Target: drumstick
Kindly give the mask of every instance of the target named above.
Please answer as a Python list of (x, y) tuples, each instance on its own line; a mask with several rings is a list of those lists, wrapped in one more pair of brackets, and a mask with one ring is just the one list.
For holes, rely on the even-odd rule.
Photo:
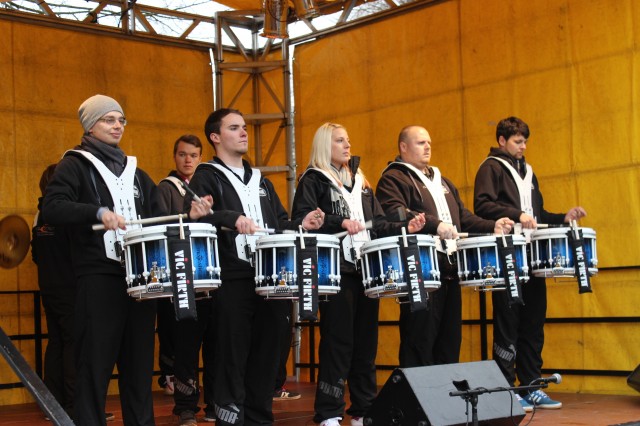
[[(276, 230), (273, 228), (259, 228), (255, 231), (258, 232), (264, 232), (270, 234), (275, 234)], [(222, 231), (231, 232), (237, 232), (237, 230), (224, 226), (219, 227)], [(291, 233), (296, 233), (296, 231), (291, 231)]]
[[(343, 231), (338, 233), (333, 234), (335, 237), (340, 238), (341, 238), (347, 235), (348, 233), (347, 231)], [(371, 229), (372, 225), (372, 220), (370, 220), (365, 222), (365, 229)]]
[[(193, 198), (197, 203), (201, 203), (202, 201), (200, 197), (183, 181), (181, 181), (181, 183), (183, 187)], [(214, 211), (211, 209), (209, 209), (209, 213), (214, 215)]]
[(406, 231), (405, 227), (403, 226), (401, 229), (402, 234), (403, 242), (405, 248), (408, 247), (408, 243)]
[[(157, 223), (173, 221), (188, 217), (188, 214), (179, 214), (177, 215), (163, 216), (152, 218), (140, 219), (125, 221), (125, 225), (144, 224)], [(104, 230), (106, 225), (102, 224), (95, 224), (91, 226), (93, 230)]]
[(301, 250), (305, 250), (306, 249), (304, 239), (303, 229), (302, 225), (299, 225), (299, 230), (300, 246)]
[(537, 228), (541, 229), (554, 228), (558, 228), (567, 227), (567, 225), (565, 224), (539, 224), (541, 223), (537, 224)]
[(475, 237), (486, 236), (491, 236), (498, 235), (500, 234), (484, 233), (475, 233), (461, 232), (457, 235), (461, 238)]
[(184, 240), (185, 238), (184, 228), (182, 218), (180, 218), (179, 223), (180, 226), (179, 231), (179, 236), (181, 240)]

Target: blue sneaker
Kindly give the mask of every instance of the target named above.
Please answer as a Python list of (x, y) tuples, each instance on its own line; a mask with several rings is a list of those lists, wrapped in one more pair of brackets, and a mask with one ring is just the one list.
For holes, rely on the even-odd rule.
[(532, 412), (534, 407), (526, 401), (518, 394), (516, 393), (515, 395), (517, 400), (521, 405), (525, 413)]
[(549, 397), (543, 390), (539, 389), (531, 393), (524, 397), (524, 400), (531, 405), (535, 405), (537, 407), (545, 409), (558, 409), (562, 407), (562, 403), (554, 400)]

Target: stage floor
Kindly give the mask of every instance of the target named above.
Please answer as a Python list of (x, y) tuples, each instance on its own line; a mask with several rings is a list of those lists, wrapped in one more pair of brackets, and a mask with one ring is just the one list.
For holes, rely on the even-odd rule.
[[(640, 394), (632, 396), (554, 393), (548, 392), (553, 398), (563, 402), (563, 408), (558, 410), (537, 410), (533, 413), (528, 413), (520, 425), (526, 425), (529, 420), (531, 425), (609, 426), (613, 425), (640, 426)], [(288, 383), (286, 388), (302, 393), (302, 398), (291, 401), (274, 401), (275, 425), (287, 426), (313, 426), (313, 403), (315, 384), (309, 383)], [(0, 424), (4, 426), (43, 426), (50, 425), (36, 403), (0, 407)], [(160, 392), (154, 392), (156, 425), (178, 425), (177, 417), (172, 414), (173, 402), (172, 397), (164, 395)], [(107, 411), (115, 413), (116, 420), (108, 424), (111, 426), (119, 426), (123, 425), (118, 397), (108, 397)], [(342, 425), (350, 425), (348, 416), (343, 420)], [(203, 414), (199, 413), (199, 424), (212, 424), (204, 422), (201, 418)]]

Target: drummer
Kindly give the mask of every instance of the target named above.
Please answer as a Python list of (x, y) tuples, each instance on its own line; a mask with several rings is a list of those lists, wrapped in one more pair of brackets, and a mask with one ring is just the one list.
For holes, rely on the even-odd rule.
[[(422, 232), (439, 236), (441, 240), (452, 240), (458, 238), (458, 231), (485, 233), (510, 233), (514, 222), (507, 218), (502, 218), (496, 221), (480, 219), (464, 207), (456, 188), (450, 180), (442, 176), (439, 169), (430, 165), (432, 140), (428, 132), (424, 127), (413, 125), (402, 129), (398, 138), (399, 155), (383, 172), (376, 189), (376, 196), (390, 220), (398, 220), (405, 216), (412, 217), (417, 214), (426, 214), (427, 222)], [(461, 343), (461, 293), (454, 255), (450, 256), (439, 250), (438, 261), (441, 277), (441, 288), (429, 294), (429, 309), (412, 312), (409, 304), (401, 304), (400, 309), (400, 341), (399, 360), (401, 368), (453, 363), (458, 363)]]
[[(217, 291), (214, 313), (217, 342), (214, 364), (214, 400), (217, 425), (272, 424), (274, 420), (272, 410), (274, 386), (280, 355), (281, 324), (287, 325), (290, 312), (286, 301), (268, 300), (256, 294), (255, 269), (250, 262), (257, 237), (261, 234), (251, 235), (266, 228), (295, 229), (300, 225), (309, 230), (317, 229), (323, 222), (325, 213), (315, 208), (299, 220), (289, 221), (288, 216), (271, 182), (261, 175), (260, 170), (252, 168), (243, 156), (249, 152), (247, 127), (241, 111), (224, 108), (211, 113), (205, 123), (205, 136), (217, 154), (212, 160), (199, 165), (190, 183), (191, 189), (197, 194), (213, 194), (213, 213), (202, 220), (227, 229), (218, 232), (222, 287)], [(184, 419), (184, 424), (194, 424), (191, 419)]]
[[(42, 213), (47, 223), (57, 226), (65, 225), (70, 233), (72, 262), (77, 281), (75, 342), (76, 346), (76, 380), (74, 398), (74, 424), (84, 426), (104, 425), (107, 389), (115, 364), (118, 368), (120, 397), (124, 424), (154, 425), (153, 405), (151, 389), (153, 369), (155, 312), (155, 301), (141, 303), (127, 295), (124, 267), (121, 262), (120, 252), (126, 221), (151, 217), (163, 212), (157, 207), (156, 186), (147, 174), (136, 166), (136, 158), (126, 156), (119, 145), (127, 123), (122, 107), (115, 99), (102, 95), (95, 95), (84, 101), (77, 112), (84, 131), (80, 144), (66, 153), (56, 168), (53, 177), (46, 189)], [(192, 220), (208, 213), (211, 203), (210, 198), (205, 198), (205, 202), (193, 205), (191, 211)], [(100, 221), (108, 231), (92, 231), (90, 225)]]
[[(574, 207), (565, 214), (548, 213), (543, 206), (543, 198), (535, 175), (524, 157), (530, 132), (527, 123), (516, 117), (510, 117), (499, 121), (496, 131), (497, 147), (491, 147), (488, 156), (481, 165), (475, 178), (474, 209), (477, 214), (488, 219), (505, 216), (520, 223), (522, 227), (531, 230), (536, 228), (539, 220), (545, 224), (562, 224), (587, 216), (583, 207)], [(493, 356), (510, 385), (514, 386), (516, 375), (521, 385), (527, 385), (541, 375), (544, 334), (543, 330), (546, 314), (546, 283), (544, 277), (531, 277), (523, 289), (524, 305), (509, 305), (506, 292), (496, 292), (492, 293), (493, 305), (494, 331)], [(519, 399), (525, 410), (530, 411), (534, 403), (539, 408), (560, 409), (563, 403), (551, 399), (540, 389)]]
[[(338, 426), (344, 414), (345, 402), (345, 381), (349, 384), (351, 407), (346, 411), (351, 417), (351, 425), (363, 425), (362, 417), (372, 404), (377, 392), (375, 366), (378, 330), (378, 299), (370, 299), (365, 296), (358, 256), (360, 246), (369, 239), (368, 232), (365, 228), (365, 222), (372, 220), (371, 237), (399, 234), (402, 227), (408, 223), (392, 223), (387, 221), (381, 208), (373, 195), (372, 189), (359, 167), (360, 158), (351, 156), (351, 146), (347, 130), (339, 124), (325, 123), (316, 132), (312, 145), (309, 166), (300, 179), (294, 199), (292, 217), (298, 220), (319, 206), (325, 214), (325, 222), (318, 232), (327, 233), (348, 232), (342, 243), (343, 253), (340, 266), (341, 278), (339, 293), (320, 303), (321, 320), (320, 324), (319, 371), (314, 409), (315, 413), (314, 420), (322, 426)], [(418, 232), (424, 225), (424, 215), (419, 214), (407, 224), (410, 233)]]

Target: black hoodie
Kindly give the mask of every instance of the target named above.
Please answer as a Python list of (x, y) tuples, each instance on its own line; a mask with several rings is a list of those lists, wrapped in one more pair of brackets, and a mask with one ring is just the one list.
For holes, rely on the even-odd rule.
[[(313, 169), (307, 169), (300, 180), (294, 198), (292, 216), (295, 220), (302, 218), (308, 213), (318, 207), (325, 212), (325, 218), (323, 226), (319, 229), (318, 233), (332, 234), (344, 231), (341, 225), (344, 220), (349, 218), (344, 210), (337, 207), (336, 199), (341, 197), (340, 193), (333, 182), (328, 179), (324, 174)], [(381, 206), (374, 196), (372, 188), (368, 187), (363, 189), (361, 197), (364, 217), (365, 221), (372, 220), (373, 224), (370, 234), (372, 239), (400, 234), (402, 226), (406, 226), (406, 221), (394, 223), (388, 221)], [(359, 157), (353, 156), (348, 164), (355, 178), (359, 163)], [(355, 266), (341, 259), (341, 272), (356, 272)]]
[[(199, 221), (210, 223), (217, 227), (218, 247), (223, 279), (230, 279), (255, 277), (255, 270), (248, 262), (238, 257), (235, 246), (235, 239), (238, 233), (234, 231), (222, 231), (221, 226), (234, 230), (236, 222), (239, 216), (244, 215), (242, 203), (234, 187), (225, 174), (211, 164), (218, 164), (227, 167), (221, 159), (215, 157), (211, 162), (199, 164), (190, 182), (189, 186), (198, 196), (209, 195), (213, 196), (213, 206), (214, 214), (203, 217)], [(260, 203), (264, 222), (267, 226), (278, 230), (287, 229), (297, 229), (298, 225), (302, 223), (302, 219), (295, 221), (289, 221), (288, 215), (279, 198), (272, 184), (268, 179), (261, 177), (260, 184)], [(243, 164), (245, 171), (245, 183), (249, 182), (253, 173), (249, 163), (243, 160)], [(192, 197), (186, 196), (185, 203), (190, 204)]]
[[(502, 217), (508, 217), (517, 223), (522, 213), (519, 190), (510, 172), (502, 162), (488, 158), (480, 167), (475, 177), (474, 207), (475, 213), (484, 218), (496, 220)], [(555, 224), (563, 224), (565, 214), (551, 213), (544, 210), (542, 196), (535, 173), (532, 179), (532, 188), (531, 192), (532, 198), (533, 215), (538, 223)], [(517, 160), (509, 154), (499, 148), (493, 147), (489, 153), (488, 157), (497, 157), (505, 160), (518, 170), (525, 170), (526, 160)]]
[[(76, 276), (102, 273), (125, 276), (125, 270), (121, 263), (106, 257), (103, 235), (106, 231), (92, 231), (91, 225), (98, 223), (97, 212), (100, 207), (107, 207), (113, 211), (114, 204), (107, 186), (99, 173), (90, 161), (80, 154), (71, 151), (58, 163), (53, 176), (46, 189), (42, 213), (44, 222), (55, 226), (66, 225), (71, 241), (71, 250), (74, 269)], [(149, 176), (140, 169), (135, 169), (134, 190), (137, 214), (143, 218), (163, 215), (164, 213), (156, 204), (156, 186)], [(94, 153), (98, 159), (103, 160), (98, 153)]]

